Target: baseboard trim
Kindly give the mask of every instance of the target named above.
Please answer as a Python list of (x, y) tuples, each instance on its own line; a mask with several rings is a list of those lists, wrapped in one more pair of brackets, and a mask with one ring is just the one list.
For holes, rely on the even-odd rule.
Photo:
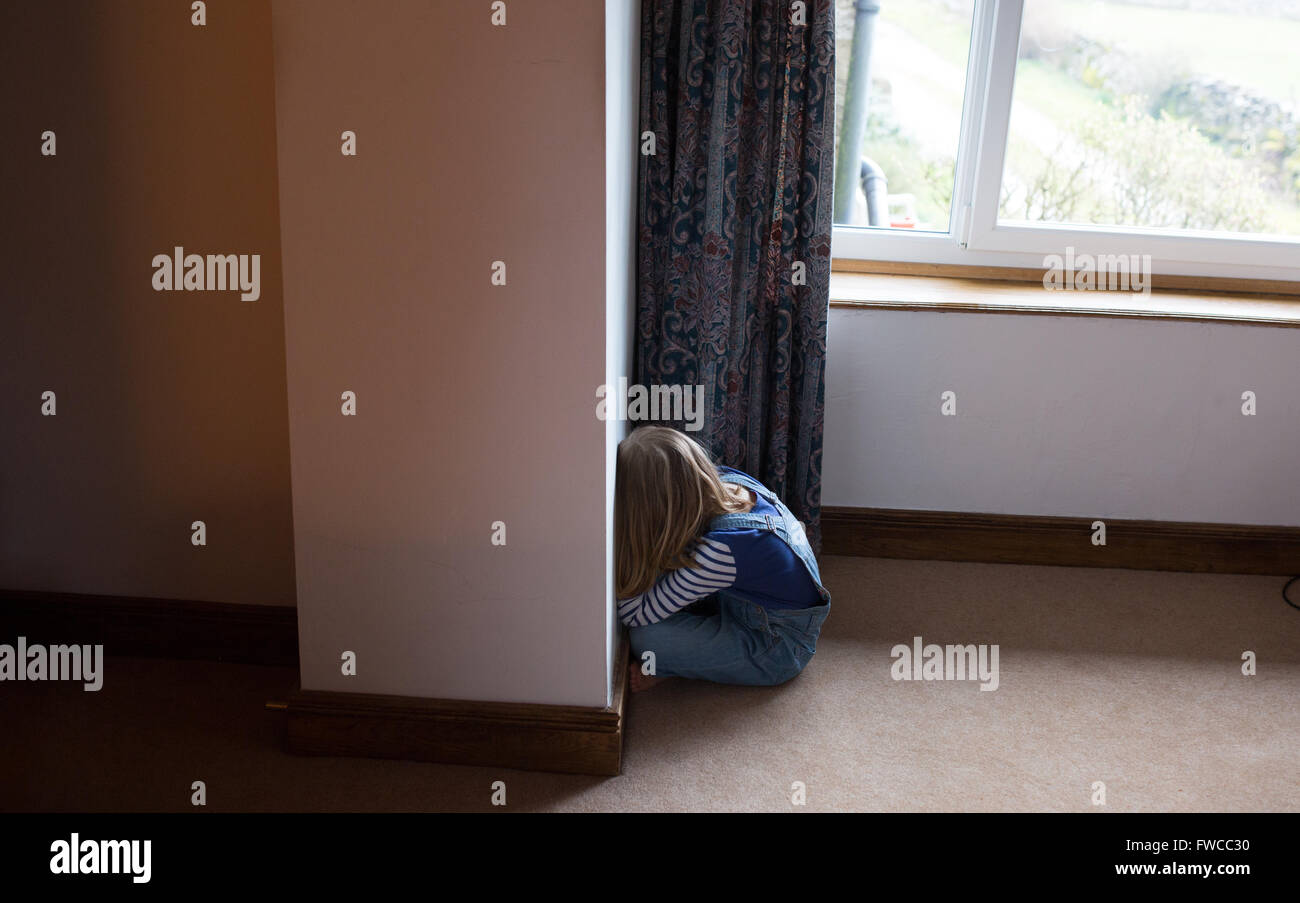
[[(824, 506), (821, 515), (823, 554), (897, 558), (1268, 575), (1300, 575), (1300, 527), (1008, 515), (999, 514)], [(1106, 546), (1092, 545), (1093, 521), (1105, 522)]]
[(0, 637), (25, 636), (30, 643), (103, 644), (105, 655), (196, 660), (209, 659), (237, 663), (296, 667), (298, 663), (297, 609), (293, 606), (216, 603), (190, 600), (11, 590), (0, 590)]
[(453, 700), (296, 690), (283, 707), (288, 751), (302, 755), (386, 758), (614, 777), (620, 773), (625, 708), (628, 698), (626, 637), (622, 638), (615, 661), (612, 705), (604, 708)]

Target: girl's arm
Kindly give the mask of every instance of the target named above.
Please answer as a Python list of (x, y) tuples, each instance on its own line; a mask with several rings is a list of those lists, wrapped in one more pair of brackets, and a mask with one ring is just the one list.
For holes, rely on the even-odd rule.
[(621, 621), (629, 627), (644, 626), (661, 621), (685, 607), (735, 583), (736, 577), (735, 559), (726, 543), (704, 536), (697, 545), (694, 554), (695, 566), (672, 571), (662, 575), (649, 590), (629, 599), (618, 602), (618, 612)]

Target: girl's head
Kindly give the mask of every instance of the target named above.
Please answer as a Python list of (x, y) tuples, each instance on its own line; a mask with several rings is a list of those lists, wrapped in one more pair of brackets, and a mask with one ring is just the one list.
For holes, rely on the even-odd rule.
[(622, 600), (648, 590), (661, 573), (693, 565), (690, 555), (694, 542), (705, 532), (710, 521), (719, 514), (747, 509), (747, 502), (730, 494), (705, 450), (686, 434), (667, 427), (645, 426), (636, 429), (620, 443), (617, 453), (614, 528), (616, 566), (616, 596)]

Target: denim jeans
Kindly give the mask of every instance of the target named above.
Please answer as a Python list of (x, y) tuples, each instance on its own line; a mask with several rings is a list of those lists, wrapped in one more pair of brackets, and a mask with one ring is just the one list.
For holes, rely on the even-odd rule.
[(758, 482), (742, 474), (724, 473), (721, 479), (750, 488), (778, 509), (779, 518), (745, 512), (720, 515), (710, 523), (709, 531), (736, 529), (769, 529), (788, 544), (806, 566), (822, 600), (820, 605), (799, 609), (770, 609), (732, 590), (721, 591), (654, 624), (630, 628), (630, 643), (639, 668), (644, 661), (643, 652), (653, 652), (655, 675), (677, 676), (730, 684), (769, 685), (784, 683), (799, 674), (814, 654), (817, 639), (830, 607), (830, 594), (821, 583), (817, 564), (801, 524), (778, 498)]

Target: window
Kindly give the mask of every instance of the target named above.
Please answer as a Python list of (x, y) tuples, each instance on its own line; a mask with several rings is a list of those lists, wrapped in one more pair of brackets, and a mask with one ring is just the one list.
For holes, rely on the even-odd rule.
[(1155, 273), (1300, 280), (1300, 54), (1300, 2), (1291, 0), (838, 0), (834, 257), (1035, 268), (1069, 248), (1096, 254), (1149, 254)]

